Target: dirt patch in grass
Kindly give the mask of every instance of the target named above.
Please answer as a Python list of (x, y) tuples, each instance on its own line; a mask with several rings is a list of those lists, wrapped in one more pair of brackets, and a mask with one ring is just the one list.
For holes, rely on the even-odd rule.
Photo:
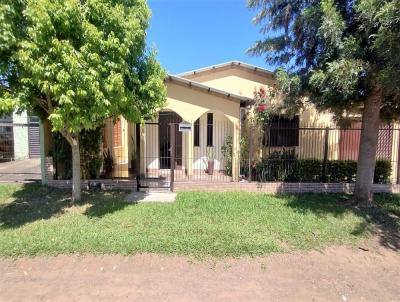
[(245, 257), (233, 259), (227, 258), (214, 261), (199, 261), (184, 257), (147, 254), (132, 256), (67, 256), (8, 259), (0, 259), (0, 301), (169, 301), (177, 302), (184, 301), (322, 301), (396, 301), (400, 295), (400, 254), (380, 246), (375, 249), (369, 246), (367, 252), (358, 248), (332, 247), (319, 251), (299, 252), (251, 258)]

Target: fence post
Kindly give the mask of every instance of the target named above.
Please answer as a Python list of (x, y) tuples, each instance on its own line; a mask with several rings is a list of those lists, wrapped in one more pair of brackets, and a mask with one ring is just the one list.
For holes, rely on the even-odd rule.
[(329, 127), (326, 127), (325, 130), (325, 138), (324, 149), (323, 168), (323, 182), (327, 182), (328, 164), (329, 146)]
[(176, 140), (175, 135), (175, 125), (174, 123), (170, 123), (169, 125), (170, 129), (170, 190), (173, 191), (174, 189), (174, 179), (175, 161), (175, 144)]
[(251, 162), (253, 150), (252, 145), (252, 138), (251, 127), (252, 126), (248, 125), (248, 130), (247, 128), (248, 136), (248, 181), (250, 182), (252, 181), (252, 177)]
[(141, 127), (140, 123), (136, 123), (135, 128), (135, 144), (136, 142), (135, 151), (135, 170), (137, 186), (137, 191), (140, 191), (140, 172), (141, 160), (140, 156), (141, 152)]

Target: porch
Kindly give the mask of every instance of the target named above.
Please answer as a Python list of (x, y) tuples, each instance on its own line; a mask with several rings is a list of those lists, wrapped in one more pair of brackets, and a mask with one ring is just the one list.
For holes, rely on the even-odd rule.
[(104, 132), (103, 154), (111, 153), (113, 160), (113, 169), (107, 174), (107, 178), (138, 178), (138, 185), (142, 187), (161, 188), (171, 188), (171, 180), (178, 182), (231, 182), (238, 179), (239, 173), (239, 160), (233, 156), (233, 137), (235, 136), (233, 124), (222, 113), (215, 111), (208, 111), (193, 122), (184, 121), (192, 125), (191, 132), (179, 132), (179, 125), (184, 119), (172, 110), (163, 110), (158, 113), (156, 118), (141, 125), (131, 124), (122, 118), (117, 121), (107, 121)]
[[(139, 184), (144, 186), (157, 184), (163, 187), (170, 185), (170, 180), (179, 181), (197, 181), (230, 182), (239, 180), (240, 124), (240, 107), (247, 102), (246, 98), (233, 95), (186, 80), (172, 76), (167, 79), (168, 93), (167, 102), (154, 118), (148, 120), (143, 124), (131, 124), (122, 117), (116, 121), (107, 121), (104, 132), (104, 141), (103, 150), (110, 153), (113, 159), (113, 169), (109, 173), (108, 177), (139, 178)], [(182, 121), (191, 125), (191, 130), (186, 132), (179, 131), (179, 125)], [(224, 151), (229, 143), (229, 151)]]

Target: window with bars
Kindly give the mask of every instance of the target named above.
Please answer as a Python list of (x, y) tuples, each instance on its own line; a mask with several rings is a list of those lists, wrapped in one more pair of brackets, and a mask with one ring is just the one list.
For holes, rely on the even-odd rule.
[(195, 147), (199, 147), (200, 145), (200, 119), (197, 119), (194, 123), (194, 145)]
[(208, 113), (207, 116), (207, 146), (209, 147), (213, 146), (213, 113)]
[(274, 116), (271, 120), (265, 127), (264, 138), (263, 142), (265, 146), (272, 147), (293, 147), (299, 145), (299, 116), (295, 116), (295, 117), (291, 119), (284, 117), (278, 116)]

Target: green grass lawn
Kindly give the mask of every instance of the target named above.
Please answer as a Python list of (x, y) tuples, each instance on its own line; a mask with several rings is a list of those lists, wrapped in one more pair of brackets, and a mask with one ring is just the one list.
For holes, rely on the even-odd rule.
[[(274, 252), (320, 248), (331, 244), (355, 244), (360, 240), (368, 236), (377, 226), (374, 213), (357, 210), (339, 204), (340, 195), (305, 194), (301, 195), (269, 195), (246, 193), (179, 193), (174, 204), (135, 204), (124, 202), (124, 193), (100, 193), (86, 194), (84, 201), (78, 204), (72, 204), (69, 198), (69, 191), (53, 189), (36, 185), (0, 185), (0, 256), (39, 255), (50, 255), (72, 253), (107, 253), (130, 254), (146, 252), (166, 254), (187, 255), (198, 257), (209, 256), (220, 256), (263, 255)], [(379, 211), (381, 222), (389, 216), (389, 211), (399, 214), (400, 204), (400, 196), (377, 196), (384, 209)], [(398, 227), (398, 220), (393, 223)]]

